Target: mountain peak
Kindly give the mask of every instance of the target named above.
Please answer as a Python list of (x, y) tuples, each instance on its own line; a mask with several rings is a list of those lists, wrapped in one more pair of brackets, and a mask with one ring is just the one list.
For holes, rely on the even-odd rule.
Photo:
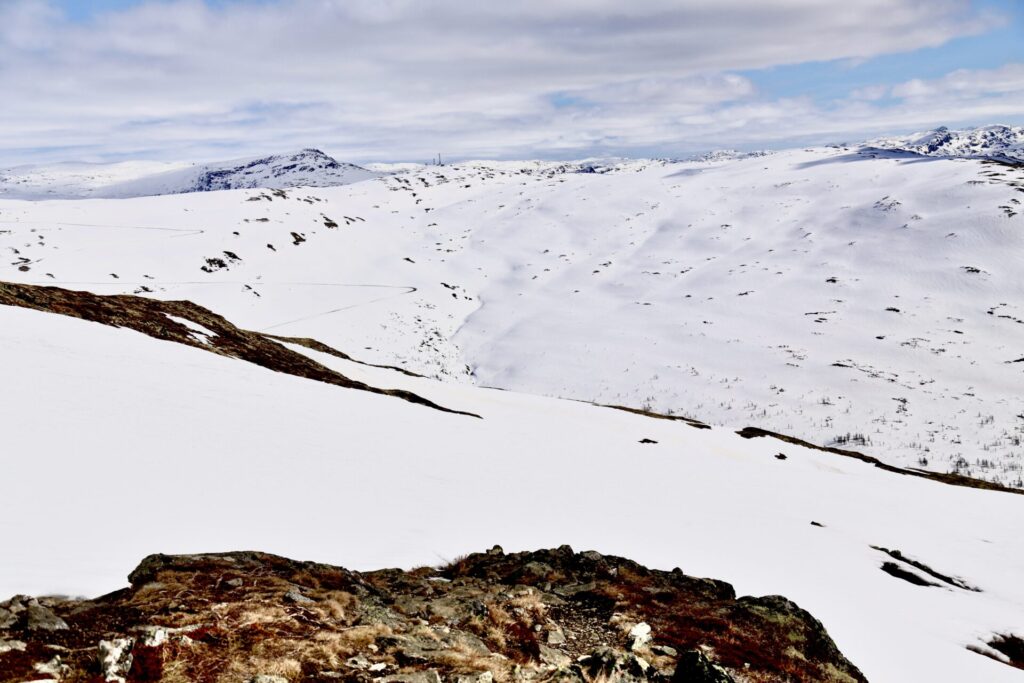
[(316, 148), (306, 148), (294, 153), (203, 165), (192, 171), (195, 175), (188, 188), (183, 192), (262, 188), (273, 189), (286, 189), (296, 187), (322, 187), (342, 185), (374, 177), (378, 175), (357, 165), (340, 162)]
[(984, 158), (1017, 163), (1024, 162), (1024, 127), (1017, 127), (1000, 124), (994, 124), (981, 127), (955, 130), (942, 126), (929, 131), (905, 136), (881, 138), (870, 143), (872, 147), (910, 152), (927, 156), (959, 158)]

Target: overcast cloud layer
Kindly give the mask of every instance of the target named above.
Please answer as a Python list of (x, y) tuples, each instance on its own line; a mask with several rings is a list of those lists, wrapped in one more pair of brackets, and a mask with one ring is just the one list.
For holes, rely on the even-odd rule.
[(984, 120), (1014, 122), (1024, 111), (1024, 59), (991, 69), (955, 72), (939, 78), (857, 88), (840, 98), (823, 101), (812, 91), (782, 100), (765, 95), (750, 76), (752, 70), (824, 60), (850, 60), (851, 65), (882, 55), (940, 46), (954, 39), (998, 29), (1008, 18), (961, 0), (536, 0), (468, 3), (464, 0), (303, 0), (207, 5), (200, 1), (152, 2), (76, 21), (46, 0), (0, 0), (0, 165), (32, 160), (129, 158), (206, 159), (316, 146), (349, 160), (425, 159), (440, 151), (454, 157), (577, 157), (595, 154), (677, 154), (716, 147), (773, 146)]

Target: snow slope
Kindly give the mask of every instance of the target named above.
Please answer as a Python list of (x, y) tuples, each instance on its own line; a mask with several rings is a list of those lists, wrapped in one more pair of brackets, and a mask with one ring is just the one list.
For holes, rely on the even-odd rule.
[(825, 444), (841, 444), (899, 464), (966, 473), (1020, 486), (1024, 409), (1020, 393), (1024, 364), (1024, 277), (1018, 263), (1024, 250), (1024, 171), (980, 160), (937, 159), (876, 150), (818, 148), (745, 158), (689, 162), (621, 161), (589, 174), (581, 163), (481, 162), (430, 168), (337, 187), (286, 191), (236, 191), (122, 200), (0, 203), (0, 279), (194, 300), (252, 329), (320, 339), (371, 359), (454, 381), (680, 413), (733, 429), (752, 425)]
[[(321, 384), (137, 333), (46, 313), (0, 306), (0, 413), (3, 417), (4, 494), (0, 501), (0, 538), (4, 539), (0, 594), (54, 592), (97, 594), (117, 588), (142, 556), (155, 551), (174, 553), (249, 548), (363, 568), (432, 564), (496, 542), (511, 550), (570, 544), (636, 558), (647, 565), (730, 580), (741, 594), (784, 594), (820, 618), (841, 649), (873, 681), (1019, 681), (1021, 672), (975, 652), (994, 634), (1024, 632), (1024, 541), (1019, 526), (1024, 496), (956, 487), (883, 471), (859, 461), (766, 439), (744, 440), (724, 428), (710, 430), (591, 405), (413, 378), (309, 351), (316, 360), (371, 385), (407, 388), (449, 407), (478, 413), (483, 419), (446, 413), (393, 398)], [(896, 549), (939, 572), (959, 577), (978, 592), (948, 584), (920, 587), (879, 570), (889, 556), (871, 546)], [(905, 563), (904, 570), (929, 578)]]
[(113, 164), (65, 163), (46, 165), (29, 165), (0, 170), (0, 198), (13, 198), (31, 200), (79, 198), (96, 195), (103, 196), (107, 188), (143, 177), (150, 176), (187, 168), (188, 164), (180, 164), (138, 161), (132, 161)]
[(1002, 125), (993, 125), (977, 128), (958, 130), (953, 130), (943, 127), (930, 131), (907, 136), (882, 138), (871, 142), (872, 146), (884, 149), (901, 150), (928, 156), (960, 158), (987, 158), (1016, 163), (1024, 162), (1024, 127), (1014, 127)]
[(62, 164), (46, 167), (22, 167), (0, 172), (0, 195), (17, 199), (122, 198), (248, 188), (330, 187), (372, 178), (379, 174), (355, 165), (336, 161), (319, 150), (305, 149), (296, 153), (197, 165), (127, 162), (108, 166), (81, 164)]

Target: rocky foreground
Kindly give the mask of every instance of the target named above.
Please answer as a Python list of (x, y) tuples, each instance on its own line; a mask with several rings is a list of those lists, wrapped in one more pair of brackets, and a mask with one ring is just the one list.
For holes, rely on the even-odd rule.
[(667, 683), (803, 681), (856, 682), (866, 678), (843, 656), (816, 618), (781, 596), (739, 597), (728, 583), (649, 569), (631, 561), (594, 552), (575, 553), (566, 547), (530, 553), (506, 554), (499, 548), (461, 558), (441, 568), (391, 569), (362, 573), (255, 552), (148, 557), (129, 575), (130, 587), (93, 600), (17, 596), (0, 604), (0, 681), (123, 681), (279, 683), (337, 680), (390, 683), (485, 683), (509, 681), (663, 681)]

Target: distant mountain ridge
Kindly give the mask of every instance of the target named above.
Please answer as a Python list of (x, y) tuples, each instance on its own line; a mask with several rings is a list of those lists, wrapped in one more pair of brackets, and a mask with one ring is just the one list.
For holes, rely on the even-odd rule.
[(168, 178), (195, 176), (193, 180), (182, 192), (197, 192), (253, 188), (284, 189), (296, 187), (327, 187), (347, 184), (375, 177), (376, 173), (356, 165), (337, 161), (320, 150), (309, 148), (287, 155), (274, 155), (253, 159), (202, 165), (198, 168), (166, 173)]
[(984, 127), (956, 130), (940, 127), (933, 130), (900, 137), (887, 137), (870, 141), (870, 146), (878, 148), (906, 151), (927, 156), (967, 158), (985, 158), (1024, 164), (1024, 126), (989, 125)]
[(201, 164), (163, 170), (156, 164), (133, 166), (126, 164), (88, 166), (60, 165), (52, 167), (34, 166), (0, 171), (0, 198), (30, 199), (123, 198), (241, 189), (286, 189), (298, 187), (330, 187), (344, 185), (377, 177), (381, 174), (356, 165), (339, 161), (317, 149), (309, 148), (292, 153)]

